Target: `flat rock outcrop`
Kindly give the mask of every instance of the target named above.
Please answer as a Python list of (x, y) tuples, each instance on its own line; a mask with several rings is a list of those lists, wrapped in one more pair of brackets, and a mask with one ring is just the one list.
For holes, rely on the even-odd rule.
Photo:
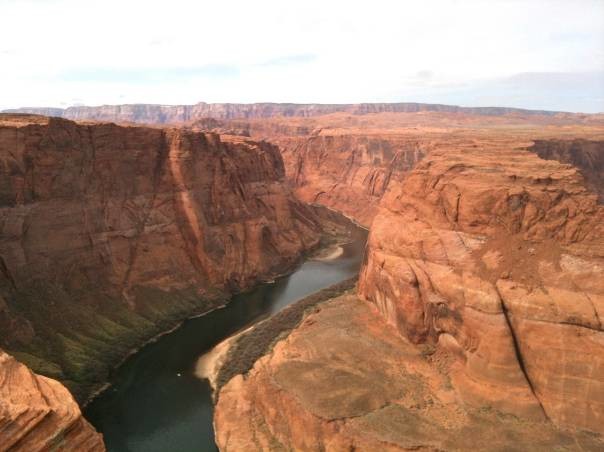
[(67, 389), (57, 381), (35, 374), (12, 357), (0, 350), (0, 450), (14, 452), (70, 451), (85, 452), (100, 452), (105, 450), (102, 438), (83, 417), (77, 404)]
[(215, 307), (224, 296), (280, 274), (295, 264), (303, 253), (317, 245), (321, 234), (313, 212), (294, 198), (284, 184), (284, 166), (278, 149), (273, 145), (237, 137), (223, 137), (186, 130), (118, 126), (114, 124), (80, 124), (63, 119), (2, 114), (0, 124), (0, 344), (39, 371), (65, 381), (93, 381), (106, 370), (105, 361), (113, 361), (146, 338), (172, 326), (166, 322)]
[(359, 299), (351, 292), (317, 306), (287, 338), (281, 341), (246, 374), (234, 377), (220, 392), (215, 411), (216, 441), (221, 451), (268, 450), (333, 451), (476, 450), (521, 450), (548, 451), (560, 448), (567, 450), (600, 450), (604, 444), (590, 434), (559, 431), (550, 423), (539, 420), (521, 419), (487, 406), (476, 408), (464, 403), (448, 376), (447, 365), (449, 357), (442, 353), (429, 354), (429, 350), (417, 347), (399, 334), (394, 326), (387, 323), (374, 306)]
[(491, 406), (508, 413), (533, 419), (547, 419), (560, 427), (585, 429), (604, 434), (604, 334), (602, 320), (604, 313), (604, 208), (597, 203), (597, 196), (585, 188), (584, 179), (576, 168), (550, 160), (543, 160), (528, 151), (485, 148), (434, 152), (420, 163), (401, 185), (393, 185), (382, 199), (380, 211), (373, 223), (368, 243), (366, 261), (360, 275), (359, 295), (374, 304), (391, 325), (412, 342), (447, 350), (457, 358), (450, 363), (453, 383), (468, 404)]

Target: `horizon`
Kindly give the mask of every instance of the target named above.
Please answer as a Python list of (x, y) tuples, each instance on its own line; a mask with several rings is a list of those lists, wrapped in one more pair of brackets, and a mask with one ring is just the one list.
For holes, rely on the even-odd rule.
[(586, 112), (541, 109), (539, 108), (529, 108), (501, 105), (459, 105), (461, 104), (413, 101), (357, 102), (327, 103), (329, 102), (289, 102), (269, 101), (247, 102), (215, 102), (200, 101), (191, 103), (181, 104), (150, 103), (146, 102), (137, 103), (103, 104), (90, 105), (82, 104), (76, 104), (63, 107), (49, 106), (24, 106), (13, 108), (0, 109), (0, 113), (30, 114), (26, 110), (57, 110), (66, 111), (70, 109), (85, 108), (119, 107), (132, 106), (147, 106), (167, 108), (180, 107), (190, 107), (203, 104), (208, 105), (295, 105), (299, 106), (306, 105), (339, 106), (369, 105), (410, 104), (453, 107), (464, 109), (504, 109), (524, 111), (541, 111), (549, 113), (597, 115), (604, 114), (604, 108), (602, 111)]
[(526, 1), (433, 0), (400, 3), (378, 0), (371, 3), (334, 1), (324, 5), (317, 0), (288, 4), (271, 0), (256, 4), (235, 0), (215, 4), (176, 0), (166, 9), (162, 2), (137, 0), (122, 4), (116, 0), (95, 4), (66, 0), (4, 0), (0, 6), (0, 61), (6, 69), (0, 76), (0, 86), (6, 87), (0, 98), (0, 110), (28, 107), (61, 108), (75, 106), (139, 104), (188, 105), (201, 98), (210, 103), (422, 103), (479, 107), (498, 107), (588, 113), (604, 112), (604, 0), (584, 0), (573, 2), (536, 0)]

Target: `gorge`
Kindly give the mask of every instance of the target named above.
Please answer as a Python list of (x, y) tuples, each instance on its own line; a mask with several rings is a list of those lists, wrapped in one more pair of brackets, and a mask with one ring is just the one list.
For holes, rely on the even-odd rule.
[[(71, 110), (72, 120), (11, 113), (0, 115), (1, 201), (0, 231), (0, 347), (38, 373), (61, 381), (81, 403), (108, 381), (113, 384), (84, 410), (87, 418), (104, 436), (107, 450), (211, 450), (214, 432), (219, 450), (504, 450), (601, 449), (604, 420), (604, 221), (603, 194), (604, 122), (599, 115), (496, 109), (464, 109), (412, 104), (337, 106), (254, 104), (242, 107), (203, 104), (197, 109), (139, 107)], [(207, 383), (193, 375), (197, 359), (221, 340), (245, 329), (228, 353), (214, 396)], [(66, 450), (101, 450), (98, 437), (73, 404), (60, 413), (76, 426), (65, 437)], [(334, 288), (325, 299), (288, 304), (358, 274), (358, 284)], [(14, 407), (0, 404), (0, 445), (9, 426), (22, 416)], [(46, 436), (44, 422), (10, 444), (15, 451)], [(194, 315), (199, 315), (146, 347), (113, 370), (132, 350)], [(344, 252), (330, 260), (313, 259), (313, 252), (339, 242)], [(144, 126), (97, 122), (108, 120), (156, 123)], [(344, 218), (370, 229), (366, 248), (364, 233)], [(17, 362), (4, 354), (0, 372)], [(287, 329), (278, 323), (295, 312)]]

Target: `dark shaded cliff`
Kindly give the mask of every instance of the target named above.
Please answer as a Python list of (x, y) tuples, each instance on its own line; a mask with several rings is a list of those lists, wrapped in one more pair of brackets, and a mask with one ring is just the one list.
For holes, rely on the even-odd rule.
[(67, 120), (28, 116), (1, 115), (0, 126), (0, 345), (37, 371), (64, 381), (80, 398), (104, 379), (109, 367), (144, 340), (168, 328), (187, 315), (209, 309), (221, 303), (228, 294), (273, 277), (294, 265), (302, 253), (318, 244), (321, 232), (313, 212), (293, 197), (283, 183), (284, 169), (278, 148), (267, 143), (235, 138), (221, 140), (220, 136), (183, 130), (117, 126), (113, 124), (78, 124)]
[(579, 169), (585, 178), (588, 187), (598, 194), (600, 202), (604, 202), (604, 141), (599, 141), (582, 139), (568, 140), (561, 140), (552, 139), (548, 140), (535, 140), (534, 145), (527, 149), (546, 160), (558, 160), (559, 162), (571, 164)]

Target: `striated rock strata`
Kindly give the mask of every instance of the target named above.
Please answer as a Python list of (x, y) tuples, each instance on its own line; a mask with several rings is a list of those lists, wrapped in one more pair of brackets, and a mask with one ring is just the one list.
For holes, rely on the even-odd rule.
[(238, 120), (222, 120), (210, 119), (194, 121), (189, 126), (205, 130), (224, 131), (270, 141), (278, 145), (284, 159), (287, 179), (298, 197), (308, 202), (321, 204), (344, 213), (365, 226), (369, 226), (378, 209), (378, 205), (389, 184), (400, 184), (412, 168), (432, 150), (510, 147), (526, 146), (532, 149), (541, 149), (554, 143), (569, 148), (564, 156), (573, 155), (572, 159), (566, 159), (566, 163), (583, 164), (586, 176), (598, 174), (601, 154), (602, 120), (597, 115), (551, 116), (508, 114), (497, 116), (452, 112), (421, 111), (413, 113), (376, 113), (357, 115), (342, 113), (321, 116)]
[(106, 373), (108, 365), (151, 336), (173, 325), (176, 319), (217, 306), (227, 294), (271, 278), (295, 264), (302, 253), (318, 244), (321, 231), (311, 210), (295, 199), (284, 185), (284, 169), (278, 148), (270, 144), (236, 137), (230, 138), (178, 129), (123, 127), (112, 124), (80, 124), (61, 119), (3, 114), (0, 120), (0, 344), (36, 370), (65, 381), (73, 390), (94, 384)]
[(66, 388), (56, 381), (33, 373), (28, 368), (0, 350), (0, 450), (14, 452), (22, 451), (26, 452), (59, 451), (96, 452), (104, 451), (102, 436), (95, 431), (83, 417), (77, 404)]
[(271, 103), (237, 104), (201, 102), (193, 105), (164, 105), (142, 104), (90, 106), (75, 106), (64, 109), (56, 108), (22, 108), (3, 111), (7, 113), (26, 113), (62, 117), (75, 120), (94, 120), (124, 122), (155, 123), (159, 124), (184, 122), (208, 117), (219, 119), (248, 118), (266, 118), (278, 116), (291, 117), (309, 117), (340, 112), (357, 115), (387, 112), (404, 112), (408, 113), (429, 112), (463, 113), (490, 116), (497, 116), (513, 114), (552, 116), (562, 114), (557, 112), (499, 107), (463, 107), (448, 105), (413, 103), (375, 103), (353, 104), (305, 104)]
[(365, 264), (360, 275), (359, 294), (376, 305), (383, 316), (405, 337), (418, 344), (429, 344), (449, 351), (455, 358), (450, 365), (453, 384), (468, 404), (493, 406), (502, 411), (533, 419), (546, 419), (561, 427), (580, 428), (604, 434), (604, 208), (597, 204), (597, 196), (585, 189), (584, 179), (575, 167), (544, 160), (523, 150), (487, 149), (435, 152), (421, 162), (401, 185), (393, 185), (384, 197), (370, 234)]
[(535, 140), (535, 143), (527, 149), (534, 152), (542, 158), (550, 160), (557, 160), (563, 163), (567, 163), (579, 168), (586, 180), (587, 185), (591, 189), (599, 194), (600, 203), (604, 201), (604, 141), (582, 139), (568, 140), (561, 140), (551, 139), (549, 140)]
[(432, 150), (400, 183), (389, 183), (371, 228), (357, 294), (351, 292), (318, 306), (290, 334), (275, 344), (245, 373), (234, 377), (219, 390), (215, 416), (216, 440), (221, 450), (533, 450), (602, 450), (604, 416), (604, 210), (576, 167), (542, 158), (524, 149), (492, 144)]
[(354, 134), (331, 135), (326, 132), (306, 138), (294, 138), (278, 140), (286, 166), (286, 172), (297, 197), (307, 202), (321, 204), (343, 213), (363, 225), (369, 226), (377, 211), (379, 202), (390, 182), (400, 182), (412, 167), (424, 157), (430, 147), (429, 143), (422, 143), (409, 137)]

